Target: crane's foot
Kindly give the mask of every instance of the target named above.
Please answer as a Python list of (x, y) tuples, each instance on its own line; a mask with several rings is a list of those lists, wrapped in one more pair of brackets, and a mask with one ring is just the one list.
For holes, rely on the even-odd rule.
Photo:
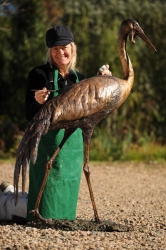
[(95, 216), (95, 222), (100, 223), (101, 222), (98, 216)]
[(35, 209), (30, 211), (30, 213), (32, 213), (35, 218), (45, 223), (49, 222), (50, 220), (51, 219), (46, 219), (40, 215), (38, 208)]

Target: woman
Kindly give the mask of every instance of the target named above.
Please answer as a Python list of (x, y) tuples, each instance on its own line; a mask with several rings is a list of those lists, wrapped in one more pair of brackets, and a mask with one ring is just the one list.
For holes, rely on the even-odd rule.
[[(46, 32), (46, 43), (48, 47), (47, 60), (47, 64), (32, 69), (29, 74), (27, 80), (25, 111), (26, 118), (30, 121), (45, 103), (52, 98), (56, 96), (70, 86), (84, 79), (84, 75), (75, 70), (76, 60), (76, 47), (73, 35), (69, 28), (62, 26), (55, 26)], [(80, 129), (77, 129), (68, 139), (53, 163), (53, 167), (50, 172), (40, 204), (39, 211), (41, 215), (45, 218), (74, 220), (76, 217), (76, 210), (82, 169), (83, 155), (83, 144), (82, 133)], [(34, 218), (30, 211), (34, 209), (35, 204), (44, 176), (46, 162), (50, 159), (63, 137), (64, 129), (50, 131), (45, 135), (41, 139), (38, 150), (38, 156), (35, 166), (30, 162), (29, 179), (30, 180), (27, 210), (27, 221), (33, 220)], [(106, 74), (110, 74), (107, 68), (106, 70)], [(48, 90), (56, 90), (56, 92), (52, 92)], [(34, 92), (31, 90), (37, 90)]]

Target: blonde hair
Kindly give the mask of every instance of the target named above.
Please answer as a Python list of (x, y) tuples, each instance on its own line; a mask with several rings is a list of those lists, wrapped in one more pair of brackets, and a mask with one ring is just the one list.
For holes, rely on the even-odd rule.
[[(70, 70), (75, 70), (76, 68), (77, 52), (77, 48), (75, 43), (73, 42), (71, 43), (72, 51), (72, 57), (68, 65), (67, 64), (67, 69), (66, 69), (68, 73)], [(52, 68), (52, 65), (55, 65), (56, 67), (56, 64), (53, 59), (51, 55), (51, 48), (48, 48), (47, 55), (46, 54), (46, 59), (50, 64)]]

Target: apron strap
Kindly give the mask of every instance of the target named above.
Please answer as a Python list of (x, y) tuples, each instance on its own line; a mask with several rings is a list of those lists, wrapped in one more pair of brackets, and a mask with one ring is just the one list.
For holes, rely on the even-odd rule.
[(79, 79), (76, 71), (74, 70), (72, 71), (75, 73), (76, 77), (76, 83), (80, 82), (79, 81)]
[[(54, 73), (54, 88), (55, 90), (59, 90), (58, 83), (58, 70), (55, 70)], [(56, 97), (58, 94), (58, 92), (54, 92), (53, 95), (53, 97)]]

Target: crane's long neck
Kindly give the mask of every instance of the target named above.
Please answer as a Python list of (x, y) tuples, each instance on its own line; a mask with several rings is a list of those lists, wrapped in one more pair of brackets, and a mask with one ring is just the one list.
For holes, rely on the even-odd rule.
[(121, 62), (123, 70), (124, 77), (124, 81), (125, 80), (132, 85), (134, 81), (134, 73), (132, 65), (129, 57), (126, 50), (126, 42), (128, 34), (121, 28), (119, 32), (118, 43), (118, 49)]

